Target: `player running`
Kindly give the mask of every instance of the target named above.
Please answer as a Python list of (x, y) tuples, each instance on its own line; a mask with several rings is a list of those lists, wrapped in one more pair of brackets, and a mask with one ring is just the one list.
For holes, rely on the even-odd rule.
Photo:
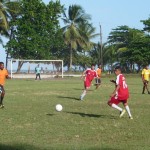
[(150, 93), (148, 87), (149, 78), (150, 74), (150, 71), (148, 65), (146, 65), (142, 71), (142, 76), (141, 74), (143, 83), (143, 89), (142, 94), (145, 94), (145, 88), (147, 91), (149, 95)]
[(101, 83), (101, 75), (102, 71), (101, 66), (99, 63), (97, 70), (96, 68), (97, 76), (99, 76), (95, 79), (96, 83), (95, 86), (96, 84), (96, 89), (98, 89)]
[(92, 64), (90, 69), (85, 70), (82, 74), (81, 79), (82, 79), (85, 74), (84, 83), (84, 90), (80, 97), (80, 100), (84, 100), (83, 99), (86, 94), (88, 89), (90, 88), (92, 80), (95, 78), (97, 78), (97, 74), (95, 70), (95, 66), (96, 65)]
[(3, 101), (5, 94), (4, 86), (5, 82), (6, 77), (8, 80), (10, 78), (8, 74), (8, 72), (4, 67), (4, 63), (2, 62), (0, 62), (0, 108), (4, 108)]
[[(120, 119), (124, 114), (127, 110), (130, 119), (133, 119), (131, 114), (130, 109), (127, 103), (128, 102), (129, 94), (128, 87), (126, 83), (124, 75), (121, 73), (121, 69), (120, 66), (117, 66), (115, 69), (115, 73), (117, 77), (116, 80), (117, 81), (112, 80), (110, 81), (116, 84), (114, 92), (110, 95), (111, 99), (108, 101), (108, 105), (120, 111)], [(123, 109), (117, 105), (120, 103), (124, 103), (123, 104), (125, 108), (125, 109)], [(124, 110), (126, 109), (126, 111)]]

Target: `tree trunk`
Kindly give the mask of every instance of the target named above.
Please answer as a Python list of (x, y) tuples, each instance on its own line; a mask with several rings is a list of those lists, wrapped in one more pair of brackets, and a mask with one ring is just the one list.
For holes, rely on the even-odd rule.
[(23, 64), (25, 63), (21, 61), (18, 62), (18, 67), (16, 72), (19, 73)]
[(6, 69), (8, 69), (8, 51), (6, 54)]
[(137, 73), (139, 73), (141, 68), (141, 65), (139, 64), (137, 64), (138, 68)]
[(70, 46), (70, 60), (69, 71), (72, 71), (72, 59), (73, 51), (71, 45)]

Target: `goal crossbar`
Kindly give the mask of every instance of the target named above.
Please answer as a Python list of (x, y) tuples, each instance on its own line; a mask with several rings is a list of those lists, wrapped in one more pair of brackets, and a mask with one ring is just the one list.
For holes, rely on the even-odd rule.
[(11, 65), (10, 64), (11, 77), (13, 77), (13, 62), (19, 61), (28, 62), (61, 62), (61, 73), (62, 75), (61, 75), (63, 79), (63, 72), (64, 72), (63, 67), (63, 60), (35, 60), (21, 59), (10, 59)]

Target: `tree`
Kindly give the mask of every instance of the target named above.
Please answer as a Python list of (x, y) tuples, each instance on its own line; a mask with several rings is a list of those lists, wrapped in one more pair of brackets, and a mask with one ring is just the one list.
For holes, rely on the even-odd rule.
[[(11, 28), (13, 31), (13, 38), (7, 43), (6, 47), (8, 52), (11, 56), (12, 58), (21, 59), (52, 59), (53, 57), (52, 53), (52, 49), (60, 49), (63, 42), (62, 39), (62, 35), (60, 27), (58, 17), (59, 19), (63, 7), (61, 6), (59, 1), (54, 2), (52, 1), (47, 5), (46, 5), (40, 0), (33, 0), (35, 1), (30, 0), (26, 1), (27, 0), (21, 0), (20, 3), (20, 13), (17, 17), (17, 19), (12, 21), (11, 24)], [(21, 66), (23, 64), (20, 64), (20, 68)]]
[(139, 71), (141, 65), (146, 61), (148, 62), (149, 46), (148, 40), (144, 32), (140, 30), (136, 29), (133, 28), (133, 29), (126, 26), (121, 26), (118, 28), (114, 29), (114, 31), (110, 33), (109, 40), (108, 42), (111, 44), (115, 45), (117, 49), (117, 55), (119, 62), (123, 64), (124, 64), (131, 72), (135, 63), (138, 64)]
[[(9, 13), (8, 18), (9, 27), (8, 30), (4, 33), (6, 34), (4, 34), (7, 39), (10, 40), (12, 39), (14, 35), (13, 30), (13, 26), (11, 26), (11, 23), (15, 21), (16, 20), (18, 15), (19, 15), (20, 11), (20, 4), (17, 0), (15, 1), (8, 1), (6, 4), (8, 15)], [(8, 51), (6, 51), (6, 69), (7, 67), (7, 66), (9, 55)]]
[(150, 30), (150, 17), (146, 20), (142, 20), (140, 21), (144, 24), (144, 28), (143, 28), (145, 32), (146, 30), (149, 34)]
[(94, 33), (96, 32), (96, 28), (95, 27), (94, 28), (92, 24), (85, 22), (80, 24), (79, 23), (79, 27), (80, 33), (82, 36), (84, 43), (82, 46), (83, 46), (83, 50), (86, 51), (84, 50), (88, 50), (88, 51), (92, 49), (96, 43), (91, 41), (93, 40), (91, 39), (97, 38), (95, 37), (99, 36), (99, 33)]
[(66, 26), (62, 28), (63, 30), (63, 32), (64, 40), (66, 44), (69, 48), (70, 58), (69, 70), (71, 70), (72, 66), (73, 52), (73, 50), (76, 50), (79, 44), (82, 48), (83, 47), (85, 46), (85, 42), (80, 30), (79, 27), (80, 24), (84, 23), (86, 24), (90, 18), (91, 17), (87, 14), (85, 12), (81, 6), (77, 5), (70, 5), (68, 11), (68, 15), (66, 15), (65, 10), (63, 14), (65, 16), (62, 19), (66, 25)]
[(6, 6), (6, 3), (9, 1), (5, 0), (0, 0), (0, 31), (1, 35), (2, 33), (7, 31), (8, 27), (8, 14), (7, 10), (8, 10)]

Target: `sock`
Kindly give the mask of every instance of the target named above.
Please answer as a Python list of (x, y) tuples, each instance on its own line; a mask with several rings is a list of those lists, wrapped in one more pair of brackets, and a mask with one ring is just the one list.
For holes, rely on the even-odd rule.
[(130, 118), (132, 116), (130, 110), (129, 106), (127, 106), (129, 105), (125, 106), (127, 112)]
[(112, 104), (111, 106), (116, 109), (120, 111), (124, 110), (123, 109), (115, 104)]
[(3, 103), (3, 98), (5, 97), (1, 96), (0, 99), (0, 105), (4, 104)]
[(86, 94), (86, 90), (85, 89), (81, 95), (82, 100), (83, 98)]
[(145, 87), (144, 85), (142, 93), (146, 92), (145, 91)]

